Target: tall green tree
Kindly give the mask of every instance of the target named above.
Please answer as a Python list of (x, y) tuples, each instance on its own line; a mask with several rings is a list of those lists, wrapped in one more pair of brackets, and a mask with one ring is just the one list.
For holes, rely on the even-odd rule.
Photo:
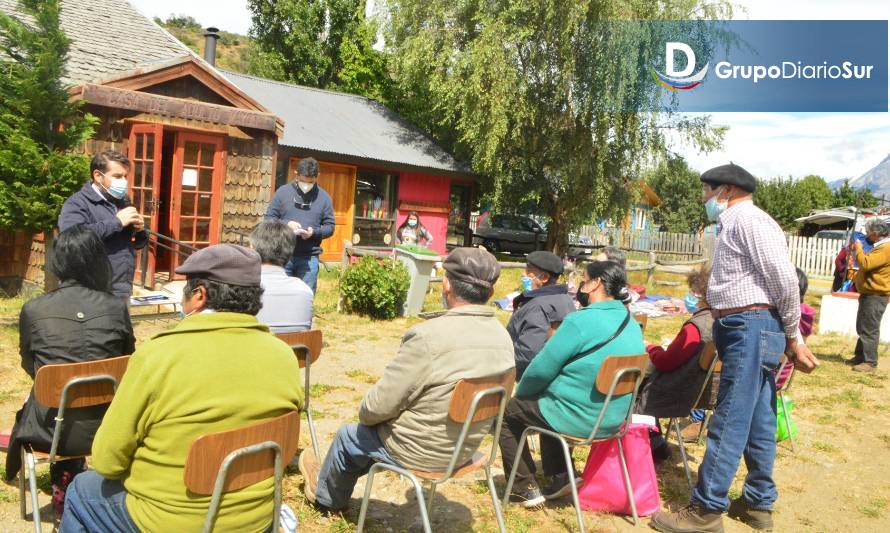
[(249, 34), (254, 38), (250, 69), (251, 73), (274, 79), (320, 88), (342, 90), (386, 101), (390, 98), (392, 84), (387, 72), (386, 55), (372, 47), (376, 40), (377, 27), (374, 22), (365, 18), (365, 0), (249, 0), (248, 4), (252, 14), (252, 26)]
[(548, 247), (561, 254), (571, 229), (598, 218), (622, 219), (631, 201), (630, 182), (648, 155), (665, 152), (665, 131), (673, 128), (705, 150), (718, 146), (724, 130), (711, 127), (706, 118), (632, 111), (652, 108), (661, 95), (648, 76), (638, 76), (640, 68), (663, 42), (650, 26), (641, 24), (606, 24), (618, 20), (721, 18), (729, 13), (725, 4), (687, 0), (644, 1), (640, 0), (493, 0), (485, 2), (455, 2), (451, 0), (391, 0), (388, 5), (387, 45), (393, 54), (392, 67), (401, 97), (400, 110), (460, 156), (466, 156), (476, 172), (489, 177), (496, 209), (507, 209), (532, 199), (548, 217)]
[(62, 77), (70, 45), (59, 24), (59, 0), (19, 0), (19, 11), (29, 16), (30, 20), (26, 22), (0, 12), (0, 55), (9, 59), (0, 62), (0, 227), (38, 232), (52, 229), (55, 225), (61, 205), (88, 178), (89, 160), (85, 155), (75, 153), (92, 134), (97, 118), (81, 113), (79, 102), (71, 102)]
[(832, 206), (833, 194), (823, 178), (814, 175), (810, 175), (796, 181), (789, 177), (761, 181), (754, 195), (754, 200), (757, 205), (773, 217), (783, 229), (790, 230), (799, 227), (796, 219), (807, 215), (814, 210), (826, 209)]
[(848, 181), (845, 181), (838, 189), (834, 191), (831, 207), (845, 207), (852, 206), (860, 208), (871, 208), (876, 207), (880, 204), (880, 200), (873, 195), (867, 188), (857, 189), (850, 186)]
[(662, 200), (662, 204), (653, 210), (652, 214), (655, 222), (661, 225), (662, 231), (681, 233), (696, 233), (700, 231), (709, 223), (701, 198), (702, 186), (699, 173), (689, 167), (687, 163), (682, 157), (672, 156), (665, 159), (653, 170), (646, 174), (646, 181)]

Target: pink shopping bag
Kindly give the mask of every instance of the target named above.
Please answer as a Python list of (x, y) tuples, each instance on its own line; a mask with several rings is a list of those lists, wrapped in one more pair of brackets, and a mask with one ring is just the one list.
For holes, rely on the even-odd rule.
[[(583, 473), (583, 483), (579, 490), (579, 501), (582, 509), (590, 511), (603, 511), (626, 515), (632, 515), (619, 457), (617, 442), (613, 439), (598, 444), (592, 447)], [(649, 439), (649, 425), (633, 423), (622, 439), (626, 460), (638, 515), (646, 516), (656, 513), (660, 508), (660, 499)]]

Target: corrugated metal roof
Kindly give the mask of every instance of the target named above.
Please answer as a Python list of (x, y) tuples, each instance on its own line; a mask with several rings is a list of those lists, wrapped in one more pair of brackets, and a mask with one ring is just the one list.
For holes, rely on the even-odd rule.
[[(61, 0), (61, 25), (67, 37), (72, 41), (63, 81), (67, 84), (75, 85), (103, 80), (119, 72), (129, 70), (161, 61), (193, 54), (188, 48), (152, 21), (145, 17), (125, 0)], [(0, 10), (27, 22), (32, 22), (30, 18), (22, 15), (17, 6), (17, 0), (0, 0)]]
[(285, 124), (284, 133), (279, 140), (280, 145), (359, 158), (368, 159), (451, 173), (470, 174), (469, 168), (458, 161), (418, 129), (377, 101), (361, 96), (294, 85), (226, 71), (221, 71), (228, 79), (274, 114), (282, 118)]

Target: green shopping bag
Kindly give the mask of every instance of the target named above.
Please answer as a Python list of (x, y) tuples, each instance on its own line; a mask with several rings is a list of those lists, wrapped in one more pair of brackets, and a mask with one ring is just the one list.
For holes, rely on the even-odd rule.
[(786, 420), (790, 421), (791, 434), (790, 436), (796, 439), (798, 435), (798, 429), (792, 415), (794, 405), (794, 401), (787, 397), (778, 397), (777, 395), (777, 422), (776, 441), (780, 442), (789, 438), (789, 433), (788, 429), (789, 425)]

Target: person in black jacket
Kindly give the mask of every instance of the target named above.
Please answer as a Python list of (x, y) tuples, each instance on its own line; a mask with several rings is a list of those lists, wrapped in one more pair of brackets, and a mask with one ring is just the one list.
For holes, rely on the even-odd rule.
[(569, 296), (567, 286), (557, 283), (563, 272), (563, 264), (559, 257), (549, 251), (534, 251), (527, 256), (527, 264), (523, 278), (524, 292), (513, 300), (513, 314), (506, 327), (513, 341), (516, 361), (516, 377), (517, 383), (526, 368), (548, 340), (552, 329), (556, 328), (568, 314), (576, 309), (573, 298)]
[(76, 225), (84, 224), (94, 231), (102, 241), (112, 268), (112, 293), (128, 298), (132, 292), (132, 284), (135, 272), (135, 250), (143, 248), (147, 244), (148, 238), (143, 219), (126, 195), (128, 188), (127, 175), (132, 165), (127, 157), (116, 151), (104, 151), (94, 155), (91, 161), (91, 180), (64, 202), (58, 221), (60, 232)]
[[(48, 267), (61, 281), (59, 289), (24, 304), (19, 320), (22, 367), (33, 379), (40, 367), (46, 365), (85, 362), (132, 354), (135, 347), (135, 338), (126, 302), (110, 292), (112, 269), (100, 238), (88, 227), (81, 225), (63, 231), (55, 241), (55, 253)], [(20, 448), (25, 442), (37, 451), (50, 452), (56, 409), (42, 406), (35, 400), (33, 387), (29, 398), (16, 416), (6, 460), (6, 481), (13, 479), (21, 467)], [(58, 451), (59, 455), (81, 455), (90, 453), (92, 441), (108, 406), (67, 409)], [(72, 479), (86, 467), (82, 458), (56, 462), (52, 465), (53, 501), (57, 513), (61, 516), (65, 489)]]

